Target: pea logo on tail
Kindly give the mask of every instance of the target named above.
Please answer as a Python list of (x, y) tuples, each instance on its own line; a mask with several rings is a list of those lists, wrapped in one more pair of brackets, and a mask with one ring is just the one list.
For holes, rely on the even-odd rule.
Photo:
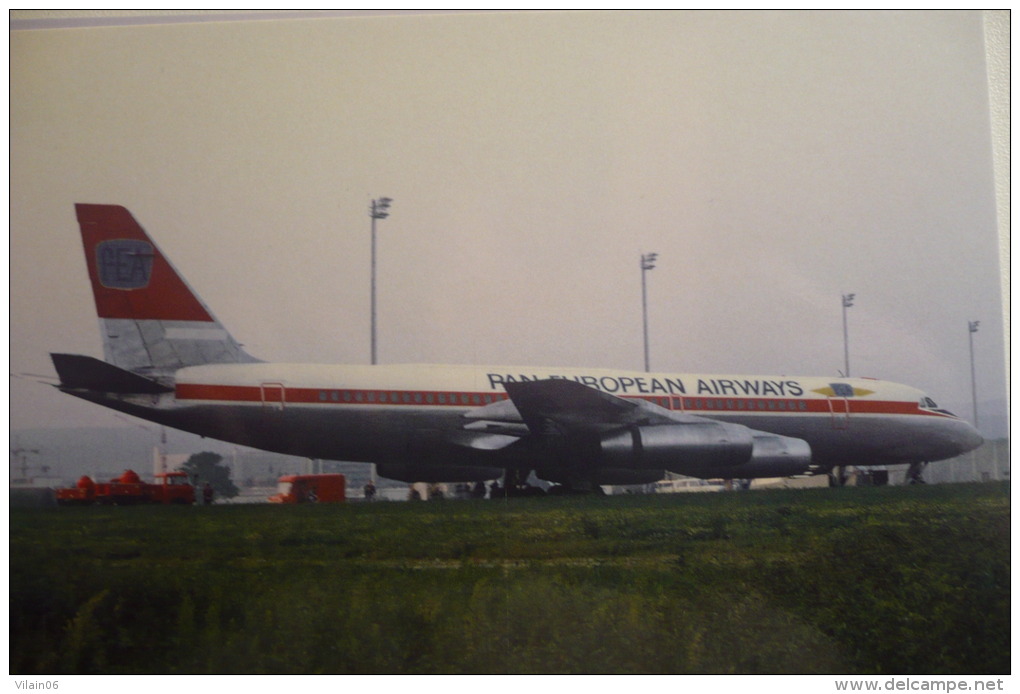
[(127, 290), (140, 289), (148, 286), (151, 277), (154, 254), (152, 245), (142, 240), (122, 239), (115, 239), (99, 243), (96, 247), (98, 273), (101, 285), (107, 288)]

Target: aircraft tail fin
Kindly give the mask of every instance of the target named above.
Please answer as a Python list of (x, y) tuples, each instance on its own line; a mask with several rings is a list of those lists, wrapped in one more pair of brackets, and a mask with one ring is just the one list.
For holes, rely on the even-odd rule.
[(116, 205), (80, 204), (75, 206), (103, 339), (105, 360), (112, 365), (143, 376), (165, 380), (179, 368), (210, 363), (233, 363), (258, 361), (246, 353), (224, 328), (178, 273), (126, 208)]

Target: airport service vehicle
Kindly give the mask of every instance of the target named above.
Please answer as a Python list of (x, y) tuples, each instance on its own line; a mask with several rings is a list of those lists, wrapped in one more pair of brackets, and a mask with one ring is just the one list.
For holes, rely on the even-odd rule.
[(314, 474), (310, 475), (290, 475), (280, 477), (278, 481), (278, 493), (268, 498), (270, 502), (283, 504), (342, 502), (346, 500), (346, 477), (342, 474)]
[(180, 472), (163, 473), (155, 475), (157, 480), (155, 484), (145, 483), (133, 470), (128, 470), (107, 483), (97, 483), (87, 476), (82, 476), (73, 488), (57, 489), (55, 495), (58, 505), (81, 505), (104, 504), (127, 505), (150, 504), (193, 504), (195, 500), (194, 488), (188, 481), (187, 473)]
[(648, 373), (603, 369), (497, 366), (386, 365), (328, 365), (267, 363), (247, 354), (187, 284), (126, 208), (117, 205), (77, 204), (76, 210), (103, 340), (105, 360), (83, 355), (51, 354), (62, 392), (150, 421), (237, 444), (309, 458), (375, 463), (380, 476), (408, 482), (472, 482), (502, 477), (515, 486), (533, 471), (539, 478), (584, 491), (603, 484), (644, 484), (662, 479), (667, 471), (700, 478), (744, 479), (824, 473), (838, 466), (910, 465), (910, 477), (918, 479), (927, 462), (954, 457), (978, 447), (983, 439), (972, 426), (939, 406), (923, 391), (893, 382), (855, 378)]

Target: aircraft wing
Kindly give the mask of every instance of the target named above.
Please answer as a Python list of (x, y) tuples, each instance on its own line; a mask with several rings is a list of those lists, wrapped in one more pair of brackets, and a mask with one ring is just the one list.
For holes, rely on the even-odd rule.
[[(626, 470), (663, 469), (699, 477), (744, 477), (793, 475), (807, 471), (811, 461), (810, 446), (803, 440), (752, 429), (739, 424), (671, 411), (644, 400), (620, 398), (565, 378), (503, 384), (518, 415), (517, 427), (526, 426), (528, 434), (541, 441), (557, 437), (568, 447), (579, 446), (573, 453), (592, 459), (597, 466)], [(504, 427), (514, 425), (505, 401), (489, 413), (502, 415), (505, 421), (489, 423)], [(485, 407), (475, 414), (484, 416)]]
[(510, 398), (468, 411), (462, 416), (471, 421), (463, 427), (469, 431), (501, 434), (509, 436), (521, 436), (571, 431), (598, 431), (632, 425), (644, 425), (707, 424), (711, 419), (667, 410), (646, 401), (624, 399), (563, 378), (503, 384)]
[(700, 419), (683, 415), (674, 415), (663, 409), (644, 401), (623, 399), (570, 380), (560, 379), (503, 384), (518, 412), (532, 434), (550, 433), (549, 426), (554, 425), (562, 430), (600, 430), (605, 428), (640, 424), (645, 425), (672, 424), (682, 423), (684, 419)]

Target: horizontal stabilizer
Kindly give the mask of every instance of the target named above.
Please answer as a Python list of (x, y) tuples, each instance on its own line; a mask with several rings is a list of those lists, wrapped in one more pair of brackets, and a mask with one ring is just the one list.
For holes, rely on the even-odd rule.
[(51, 357), (60, 380), (60, 387), (66, 389), (83, 389), (102, 392), (127, 394), (131, 393), (156, 394), (172, 392), (174, 389), (90, 356), (52, 353)]

